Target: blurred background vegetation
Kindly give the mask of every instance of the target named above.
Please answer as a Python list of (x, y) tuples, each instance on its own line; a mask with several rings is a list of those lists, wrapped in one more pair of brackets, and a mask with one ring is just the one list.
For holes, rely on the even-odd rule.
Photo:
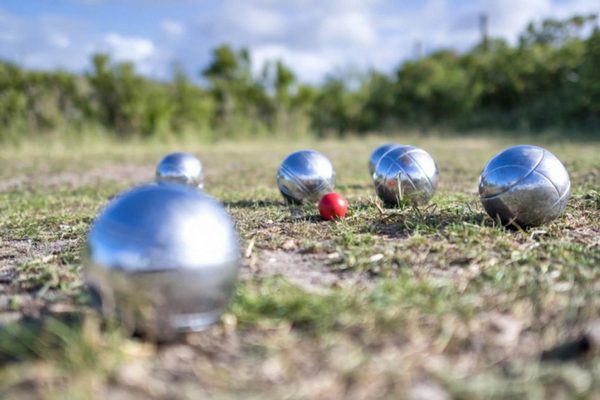
[(168, 82), (150, 80), (135, 72), (134, 64), (113, 63), (108, 55), (98, 54), (93, 57), (91, 70), (83, 76), (62, 71), (50, 72), (28, 71), (16, 65), (0, 61), (0, 141), (13, 141), (46, 135), (69, 134), (73, 136), (98, 134), (122, 139), (135, 138), (164, 138), (190, 135), (206, 140), (261, 136), (294, 137), (309, 135), (324, 137), (388, 132), (403, 129), (468, 131), (487, 129), (537, 133), (552, 130), (575, 132), (596, 138), (600, 129), (600, 33), (595, 16), (576, 16), (565, 20), (547, 20), (539, 24), (530, 24), (515, 47), (500, 39), (485, 38), (469, 52), (462, 54), (446, 50), (404, 63), (390, 76), (376, 71), (363, 72), (348, 71), (327, 77), (321, 86), (298, 83), (290, 67), (279, 61), (266, 63), (259, 77), (251, 74), (251, 53), (246, 49), (236, 49), (223, 45), (213, 50), (211, 64), (200, 72), (206, 84), (198, 86), (175, 65), (173, 79)]

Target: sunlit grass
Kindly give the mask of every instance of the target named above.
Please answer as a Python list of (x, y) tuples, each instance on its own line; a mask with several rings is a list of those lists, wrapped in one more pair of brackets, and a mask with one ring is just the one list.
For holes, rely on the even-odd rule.
[[(540, 353), (582, 334), (600, 314), (599, 283), (600, 206), (598, 145), (538, 140), (526, 142), (547, 147), (564, 162), (572, 178), (573, 194), (565, 213), (551, 225), (526, 231), (504, 229), (486, 215), (477, 198), (477, 178), (488, 159), (504, 148), (522, 141), (505, 137), (438, 138), (400, 133), (392, 138), (241, 142), (111, 143), (103, 140), (74, 149), (60, 143), (50, 146), (40, 143), (0, 149), (0, 213), (2, 289), (0, 341), (2, 395), (23, 398), (106, 398), (117, 393), (132, 398), (266, 397), (283, 398), (406, 397), (423, 384), (455, 398), (596, 398), (600, 393), (600, 369), (595, 358), (579, 358), (577, 364), (539, 364)], [(168, 151), (186, 150), (199, 156), (205, 167), (207, 192), (223, 202), (235, 221), (244, 253), (252, 245), (249, 258), (244, 258), (243, 279), (222, 322), (205, 332), (185, 336), (180, 344), (157, 346), (123, 336), (117, 326), (104, 326), (89, 307), (79, 271), (87, 227), (108, 198), (120, 190), (153, 178), (155, 163)], [(417, 145), (432, 153), (440, 170), (440, 189), (428, 207), (379, 210), (366, 163), (373, 148), (386, 141)], [(337, 190), (349, 200), (348, 218), (334, 222), (322, 222), (314, 205), (292, 208), (285, 206), (274, 182), (278, 165), (288, 153), (305, 147), (320, 150), (332, 160), (338, 176)], [(276, 274), (269, 274), (270, 260), (287, 264)], [(325, 274), (336, 281), (318, 281)]]

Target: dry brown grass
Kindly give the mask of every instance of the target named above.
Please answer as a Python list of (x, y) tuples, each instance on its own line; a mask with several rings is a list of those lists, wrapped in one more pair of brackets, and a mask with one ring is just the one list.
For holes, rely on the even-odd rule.
[[(381, 139), (283, 143), (224, 143), (212, 145), (97, 145), (74, 152), (56, 145), (51, 151), (37, 147), (0, 151), (2, 165), (0, 189), (0, 324), (1, 394), (8, 398), (293, 398), (393, 398), (430, 399), (599, 398), (600, 373), (594, 336), (579, 341), (598, 318), (600, 203), (598, 184), (600, 162), (597, 144), (541, 143), (563, 160), (571, 174), (573, 194), (566, 212), (551, 225), (528, 231), (506, 230), (487, 217), (478, 202), (476, 187), (479, 173), (490, 156), (517, 141), (506, 139), (446, 139), (397, 137), (396, 141), (421, 146), (434, 156), (440, 169), (440, 188), (430, 208), (378, 211), (366, 167), (368, 156)], [(91, 310), (79, 274), (79, 254), (88, 225), (107, 198), (130, 185), (152, 179), (154, 165), (165, 152), (182, 149), (196, 153), (206, 166), (206, 190), (225, 203), (236, 222), (244, 253), (239, 289), (221, 323), (206, 331), (184, 336), (180, 343), (159, 346), (123, 336), (117, 327), (104, 326)], [(352, 209), (344, 222), (322, 222), (314, 205), (291, 209), (284, 205), (273, 181), (277, 167), (287, 153), (302, 148), (314, 148), (329, 156), (338, 171), (338, 190), (347, 197)], [(569, 361), (539, 363), (543, 351), (575, 341), (552, 355)]]

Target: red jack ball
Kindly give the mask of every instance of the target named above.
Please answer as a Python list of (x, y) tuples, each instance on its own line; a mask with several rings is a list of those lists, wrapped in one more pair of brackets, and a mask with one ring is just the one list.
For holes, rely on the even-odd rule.
[(338, 218), (342, 218), (346, 215), (348, 204), (345, 198), (339, 194), (333, 192), (327, 194), (322, 197), (320, 201), (318, 206), (321, 217), (326, 220), (330, 220)]

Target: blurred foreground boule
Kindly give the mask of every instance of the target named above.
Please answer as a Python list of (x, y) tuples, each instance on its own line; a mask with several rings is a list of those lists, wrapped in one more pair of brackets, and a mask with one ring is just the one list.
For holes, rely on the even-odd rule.
[(236, 285), (239, 266), (239, 245), (232, 221), (222, 206), (210, 197), (190, 187), (178, 184), (166, 183), (161, 185), (145, 185), (124, 193), (111, 203), (95, 221), (88, 234), (88, 249), (84, 272), (87, 284), (100, 300), (102, 312), (108, 316), (119, 316), (123, 324), (131, 329), (157, 340), (170, 340), (178, 332), (202, 330), (217, 321), (227, 305)]

